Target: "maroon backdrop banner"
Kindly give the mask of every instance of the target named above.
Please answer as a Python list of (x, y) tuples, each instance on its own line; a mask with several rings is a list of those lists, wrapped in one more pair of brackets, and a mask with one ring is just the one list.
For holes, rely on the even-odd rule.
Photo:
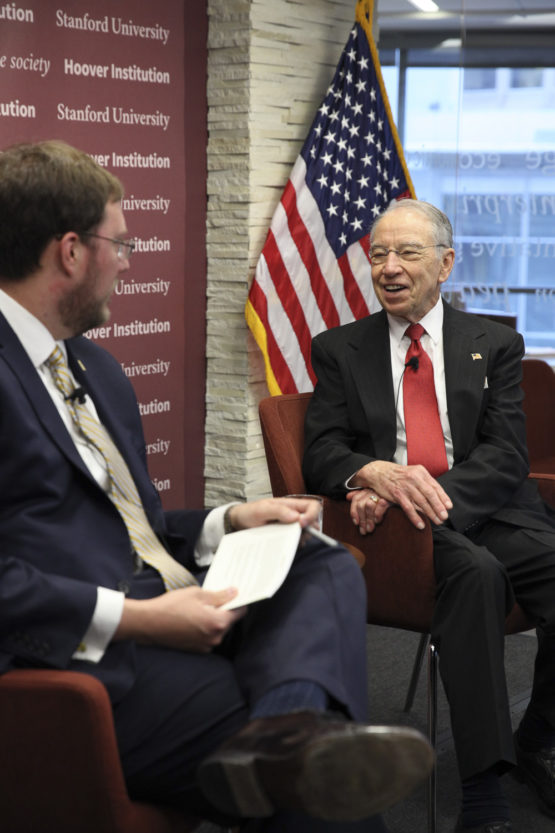
[[(123, 207), (130, 236), (136, 240), (136, 252), (114, 295), (110, 322), (86, 334), (114, 354), (135, 387), (144, 424), (150, 473), (166, 508), (202, 504), (204, 384), (204, 185), (205, 109), (203, 102), (206, 66), (205, 3), (196, 1), (192, 12), (182, 0), (162, 0), (138, 5), (134, 0), (97, 0), (88, 3), (81, 0), (36, 0), (0, 4), (0, 145), (60, 137), (89, 154), (123, 181), (126, 190)], [(195, 204), (195, 217), (185, 230), (186, 211), (189, 200)], [(185, 111), (199, 114), (185, 124)], [(195, 166), (189, 178), (190, 162)]]

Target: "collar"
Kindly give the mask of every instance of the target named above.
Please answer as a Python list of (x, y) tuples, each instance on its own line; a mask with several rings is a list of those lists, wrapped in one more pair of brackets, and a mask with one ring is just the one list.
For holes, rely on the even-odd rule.
[[(435, 345), (441, 341), (443, 330), (443, 326), (444, 310), (441, 296), (435, 306), (418, 322), (425, 330), (427, 334)], [(410, 323), (405, 319), (388, 314), (387, 315), (391, 335), (395, 343), (400, 346), (402, 341), (405, 336), (405, 332)]]
[(49, 356), (57, 343), (67, 359), (67, 353), (65, 343), (61, 341), (56, 342), (47, 328), (33, 315), (24, 307), (0, 288), (0, 311), (16, 334), (33, 365), (38, 369)]

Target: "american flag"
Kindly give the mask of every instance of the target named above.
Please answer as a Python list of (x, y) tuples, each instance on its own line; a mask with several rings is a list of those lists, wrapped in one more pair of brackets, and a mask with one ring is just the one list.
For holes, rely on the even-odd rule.
[(268, 387), (271, 395), (313, 390), (315, 379), (310, 363), (311, 338), (321, 331), (368, 315), (378, 306), (373, 292), (368, 254), (369, 232), (373, 218), (394, 199), (415, 196), (385, 90), (376, 47), (371, 34), (372, 0), (357, 0), (355, 23), (342, 54), (331, 85), (317, 113), (274, 215), (256, 270), (246, 306), (247, 322), (264, 357)]

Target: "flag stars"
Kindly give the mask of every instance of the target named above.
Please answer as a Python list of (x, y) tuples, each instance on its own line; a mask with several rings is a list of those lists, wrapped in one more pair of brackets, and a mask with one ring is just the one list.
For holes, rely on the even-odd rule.
[(338, 216), (338, 210), (336, 205), (331, 204), (327, 207), (326, 211), (330, 217), (333, 216)]
[(361, 57), (358, 62), (357, 62), (361, 70), (364, 70), (368, 68), (368, 60), (366, 57), (362, 56)]
[(326, 152), (322, 157), (322, 164), (324, 165), (328, 165), (332, 163), (333, 159), (333, 158), (330, 154)]
[(355, 204), (360, 211), (366, 207), (366, 199), (363, 198), (359, 196), (355, 201), (354, 205)]
[(341, 189), (341, 185), (337, 182), (333, 182), (330, 189), (331, 192), (334, 196), (340, 193)]
[(366, 188), (368, 187), (369, 179), (370, 178), (363, 175), (361, 175), (357, 181), (359, 186), (361, 189)]
[(334, 164), (332, 166), (334, 169), (336, 173), (344, 172), (343, 171), (344, 164), (341, 160), (336, 160)]
[(335, 134), (334, 132), (328, 131), (324, 138), (327, 143), (333, 143), (336, 141)]
[(353, 229), (353, 231), (357, 231), (361, 229), (362, 227), (362, 222), (359, 218), (355, 218), (350, 224)]

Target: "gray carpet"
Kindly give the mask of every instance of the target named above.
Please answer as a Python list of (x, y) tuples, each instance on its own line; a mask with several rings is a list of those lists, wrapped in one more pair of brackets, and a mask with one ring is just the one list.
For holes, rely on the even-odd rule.
[[(393, 629), (368, 626), (368, 651), (370, 675), (370, 698), (371, 722), (378, 723), (410, 725), (426, 733), (426, 668), (424, 664), (412, 710), (408, 715), (404, 713), (403, 708), (420, 634)], [(437, 833), (453, 833), (460, 807), (460, 788), (446, 701), (440, 682), (438, 729), (437, 760), (438, 793), (437, 806)], [(506, 667), (513, 722), (515, 729), (529, 699), (536, 644), (535, 635), (522, 635), (506, 637)], [(555, 821), (540, 812), (530, 791), (510, 775), (503, 777), (503, 785), (510, 802), (514, 833), (555, 833)], [(428, 833), (426, 789), (422, 786), (411, 796), (387, 812), (385, 817), (390, 833)]]

